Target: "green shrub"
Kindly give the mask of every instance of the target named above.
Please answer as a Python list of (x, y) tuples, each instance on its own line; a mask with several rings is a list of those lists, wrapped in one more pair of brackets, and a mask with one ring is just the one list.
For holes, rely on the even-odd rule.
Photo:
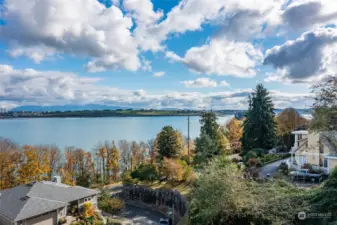
[(124, 207), (124, 202), (122, 200), (115, 198), (109, 198), (107, 199), (103, 199), (99, 201), (98, 202), (98, 207), (103, 211), (115, 215), (113, 214), (118, 214)]
[(141, 164), (137, 169), (131, 172), (131, 174), (130, 174), (133, 179), (146, 180), (152, 181), (158, 179), (158, 174), (156, 169), (154, 165), (150, 164)]
[(132, 184), (133, 184), (133, 180), (131, 176), (131, 171), (128, 170), (126, 171), (122, 174), (122, 183), (127, 185)]
[(104, 222), (102, 221), (96, 221), (95, 220), (94, 225), (104, 225)]
[(255, 148), (251, 150), (249, 150), (256, 153), (258, 157), (262, 157), (265, 153), (265, 150), (260, 148)]
[(244, 161), (246, 161), (246, 163), (249, 159), (253, 158), (257, 158), (258, 156), (256, 152), (254, 151), (250, 151), (246, 153), (244, 157)]
[(59, 222), (60, 225), (63, 224), (67, 223), (67, 219), (65, 218), (61, 218), (60, 217)]
[(279, 167), (280, 173), (281, 171), (284, 175), (288, 175), (289, 173), (289, 169), (287, 164), (283, 162), (282, 162)]

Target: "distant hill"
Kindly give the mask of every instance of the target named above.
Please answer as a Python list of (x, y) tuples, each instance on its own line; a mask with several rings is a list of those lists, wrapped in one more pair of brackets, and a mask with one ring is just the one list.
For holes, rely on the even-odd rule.
[[(89, 104), (81, 105), (69, 104), (67, 105), (62, 105), (44, 106), (30, 105), (17, 107), (12, 109), (11, 111), (18, 112), (24, 111), (27, 112), (41, 112), (54, 111), (52, 112), (59, 111), (63, 112), (68, 111), (73, 111), (94, 110), (111, 110), (126, 109), (130, 109), (139, 110), (140, 108), (129, 107), (117, 106), (113, 106), (97, 104)], [(225, 110), (213, 110), (221, 114), (240, 114), (244, 115), (246, 110), (227, 109)], [(297, 112), (301, 114), (309, 114), (311, 113), (311, 109), (296, 109)], [(166, 111), (185, 110), (189, 111), (191, 109), (164, 108), (160, 110), (162, 110)], [(275, 109), (275, 114), (278, 114), (284, 110), (285, 109)], [(199, 111), (206, 111), (204, 110), (196, 110)]]
[(10, 111), (19, 112), (23, 111), (32, 112), (37, 112), (56, 111), (62, 111), (60, 112), (69, 111), (74, 111), (93, 110), (111, 110), (124, 109), (128, 109), (128, 107), (112, 106), (103, 105), (97, 104), (88, 104), (84, 105), (66, 105), (46, 106), (33, 106), (35, 105), (29, 106), (22, 106), (14, 108)]

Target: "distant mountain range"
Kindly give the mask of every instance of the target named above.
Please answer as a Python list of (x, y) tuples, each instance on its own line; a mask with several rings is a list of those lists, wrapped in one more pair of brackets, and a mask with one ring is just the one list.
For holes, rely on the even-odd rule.
[[(68, 111), (73, 111), (94, 110), (108, 110), (129, 109), (132, 107), (111, 106), (107, 105), (95, 104), (75, 105), (70, 104), (66, 105), (44, 106), (40, 106), (32, 105), (22, 106), (14, 108), (10, 111), (19, 112), (23, 111), (30, 112), (38, 112), (55, 111), (59, 111), (63, 112)], [(306, 114), (311, 113), (311, 109), (296, 109), (299, 113), (304, 114)], [(225, 112), (233, 111), (233, 113), (237, 111), (245, 111), (243, 110), (237, 110), (233, 109), (231, 110), (213, 110), (216, 111), (227, 111)], [(285, 109), (275, 109), (275, 113), (277, 114), (284, 110)], [(173, 108), (165, 108), (161, 110), (177, 110), (179, 109)], [(140, 109), (138, 108), (131, 108), (134, 109)]]
[(23, 111), (32, 112), (37, 112), (56, 111), (62, 111), (60, 112), (69, 111), (74, 111), (93, 110), (111, 110), (124, 109), (128, 109), (128, 107), (112, 106), (103, 105), (97, 104), (88, 104), (84, 105), (65, 105), (45, 106), (33, 106), (35, 105), (29, 106), (22, 106), (14, 108), (10, 111), (19, 112)]

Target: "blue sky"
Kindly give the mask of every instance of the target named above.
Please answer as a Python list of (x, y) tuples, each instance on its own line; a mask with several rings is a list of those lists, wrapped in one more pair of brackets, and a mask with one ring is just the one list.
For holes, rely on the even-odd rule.
[(293, 107), (304, 108), (311, 106), (310, 86), (323, 81), (327, 76), (335, 76), (336, 60), (334, 47), (337, 41), (337, 32), (335, 28), (337, 4), (327, 0), (279, 0), (266, 2), (262, 0), (110, 0), (0, 0), (1, 7), (0, 20), (0, 107), (10, 108), (22, 105), (53, 105), (93, 103), (146, 108), (199, 108), (234, 109), (247, 107), (247, 96), (258, 83), (263, 83), (270, 91), (277, 108)]

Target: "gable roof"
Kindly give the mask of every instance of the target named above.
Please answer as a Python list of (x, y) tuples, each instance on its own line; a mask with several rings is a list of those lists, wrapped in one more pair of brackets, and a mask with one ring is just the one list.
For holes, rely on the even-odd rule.
[(38, 215), (58, 209), (68, 205), (68, 203), (75, 201), (79, 199), (98, 194), (98, 192), (94, 190), (76, 186), (72, 187), (67, 185), (50, 182), (34, 182), (34, 183), (18, 186), (11, 189), (7, 189), (0, 192), (0, 214), (4, 216), (12, 221), (18, 221)]
[(337, 143), (337, 132), (323, 132), (321, 133), (320, 134), (320, 139), (325, 146), (330, 149), (330, 154), (336, 155), (337, 154), (337, 150), (335, 146), (332, 142)]

